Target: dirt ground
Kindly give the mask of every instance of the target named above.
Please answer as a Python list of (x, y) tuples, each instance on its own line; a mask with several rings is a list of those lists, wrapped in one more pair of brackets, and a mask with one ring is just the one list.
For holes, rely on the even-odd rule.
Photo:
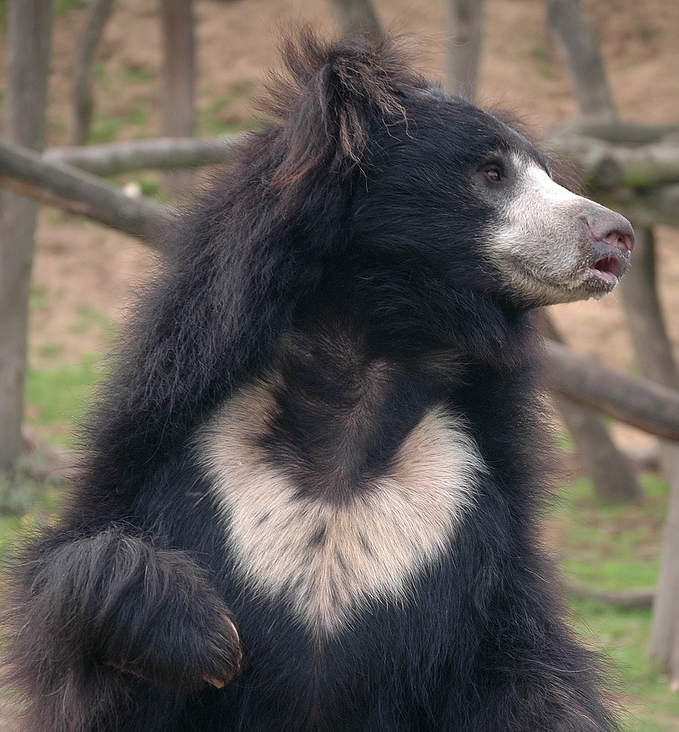
[[(30, 357), (33, 365), (45, 367), (76, 363), (87, 353), (105, 351), (111, 323), (118, 323), (149, 270), (154, 255), (140, 242), (89, 222), (46, 209), (40, 214), (34, 270)], [(268, 68), (276, 66), (279, 31), (302, 21), (330, 33), (335, 29), (328, 0), (196, 0), (198, 69), (197, 108), (199, 135), (250, 124), (256, 113), (252, 100), (262, 88)], [(679, 122), (679, 3), (662, 0), (590, 0), (585, 4), (598, 32), (616, 102), (623, 118), (650, 123)], [(480, 105), (500, 105), (518, 112), (538, 133), (546, 126), (578, 115), (569, 85), (545, 29), (543, 0), (487, 0), (479, 93)], [(156, 0), (117, 0), (98, 52), (95, 74), (96, 113), (95, 127), (103, 140), (157, 135), (159, 127), (158, 105), (161, 67), (161, 43)], [(558, 307), (553, 315), (575, 349), (619, 368), (634, 371), (634, 360), (616, 295), (603, 300)], [(72, 128), (70, 98), (73, 59), (85, 16), (84, 3), (74, 0), (59, 0), (49, 84), (48, 146), (68, 144)], [(422, 68), (434, 77), (441, 76), (446, 0), (373, 0), (384, 28), (412, 34), (415, 47), (420, 51)], [(679, 344), (679, 231), (658, 227), (659, 273), (663, 302), (673, 340)]]

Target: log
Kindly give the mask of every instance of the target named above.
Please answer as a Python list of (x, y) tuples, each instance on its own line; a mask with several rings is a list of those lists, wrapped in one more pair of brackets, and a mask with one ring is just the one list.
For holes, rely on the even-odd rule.
[(150, 242), (160, 228), (171, 221), (170, 210), (147, 199), (129, 197), (118, 189), (93, 176), (66, 165), (46, 161), (39, 155), (19, 146), (1, 142), (0, 147), (0, 186), (50, 205), (55, 206), (71, 213), (83, 215)]
[(229, 162), (246, 133), (230, 137), (223, 137), (201, 140), (183, 137), (167, 137), (80, 147), (61, 147), (48, 149), (43, 156), (44, 161), (67, 164), (96, 175), (104, 177), (132, 171), (152, 168), (157, 169), (180, 167), (199, 167)]
[(578, 163), (583, 181), (588, 187), (610, 189), (619, 187), (644, 188), (651, 188), (679, 182), (679, 142), (659, 142), (636, 147), (618, 145), (593, 137), (569, 133), (562, 133), (549, 136), (545, 142), (552, 149)]
[(679, 184), (664, 186), (643, 191), (636, 191), (628, 188), (624, 188), (613, 191), (601, 191), (596, 193), (596, 200), (604, 205), (617, 210), (639, 226), (650, 227), (659, 224), (671, 226), (679, 226)]
[[(95, 177), (66, 165), (43, 160), (41, 156), (19, 146), (0, 142), (0, 186), (76, 214), (81, 214), (130, 234), (152, 242), (159, 229), (171, 223), (172, 215), (170, 210), (147, 199), (134, 199)], [(554, 390), (585, 406), (664, 438), (679, 441), (679, 393), (643, 379), (632, 378), (577, 355), (564, 346), (551, 342), (546, 348), (551, 363), (550, 384)]]
[[(195, 167), (227, 163), (233, 158), (239, 145), (247, 132), (236, 136), (201, 140), (186, 138), (161, 138), (83, 147), (62, 147), (48, 149), (43, 156), (46, 161), (65, 163), (100, 176), (109, 176), (131, 171), (150, 168)], [(613, 191), (599, 191), (596, 199), (619, 210), (644, 226), (658, 222), (679, 226), (679, 186), (664, 186), (657, 189), (639, 192), (624, 188)], [(554, 147), (559, 153), (567, 154), (566, 148), (561, 149), (557, 143)], [(586, 160), (579, 161), (586, 165)]]
[(565, 347), (550, 341), (546, 346), (549, 361), (548, 374), (549, 386), (555, 391), (589, 408), (607, 415), (654, 435), (679, 442), (679, 392), (644, 379), (631, 377), (576, 354)]
[(604, 120), (589, 118), (581, 118), (559, 123), (550, 127), (547, 133), (547, 137), (553, 136), (557, 137), (563, 134), (577, 135), (596, 138), (612, 143), (619, 143), (625, 145), (639, 145), (659, 142), (665, 138), (670, 142), (679, 132), (679, 124), (650, 125), (621, 119)]

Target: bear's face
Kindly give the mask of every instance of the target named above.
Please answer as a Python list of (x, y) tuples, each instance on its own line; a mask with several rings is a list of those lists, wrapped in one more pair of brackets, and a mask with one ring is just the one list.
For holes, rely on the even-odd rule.
[(555, 182), (539, 159), (525, 151), (513, 150), (479, 167), (477, 187), (498, 212), (485, 243), (488, 257), (503, 275), (504, 289), (513, 299), (538, 305), (546, 305), (602, 296), (613, 289), (628, 266), (634, 239), (632, 227), (624, 217), (570, 191)]
[(365, 252), (389, 262), (390, 275), (424, 287), (441, 303), (452, 289), (458, 302), (463, 290), (476, 296), (488, 295), (519, 310), (601, 296), (613, 290), (629, 263), (635, 235), (626, 218), (570, 191), (551, 179), (547, 158), (511, 126), (465, 102), (434, 90), (404, 100), (404, 121), (376, 131), (374, 153), (363, 190), (357, 191), (353, 233)]

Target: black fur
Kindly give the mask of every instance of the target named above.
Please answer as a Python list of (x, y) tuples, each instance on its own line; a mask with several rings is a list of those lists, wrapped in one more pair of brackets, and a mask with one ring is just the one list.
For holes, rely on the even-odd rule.
[[(376, 47), (360, 38), (324, 46), (305, 34), (286, 54), (291, 76), (270, 106), (275, 120), (243, 145), (237, 159), (178, 221), (168, 243), (165, 269), (145, 297), (98, 406), (75, 489), (60, 521), (25, 552), (16, 575), (11, 662), (14, 685), (28, 698), (27, 728), (34, 732), (337, 731), (600, 732), (618, 729), (600, 701), (594, 661), (572, 638), (553, 593), (550, 568), (536, 548), (534, 526), (543, 486), (534, 330), (528, 304), (506, 295), (499, 273), (479, 249), (498, 221), (495, 205), (471, 183), (471, 173), (489, 154), (518, 149), (544, 164), (541, 154), (507, 124), (439, 91), (411, 72), (391, 41)], [(260, 449), (299, 486), (299, 498), (345, 505), (374, 477), (385, 474), (405, 438), (434, 404), (462, 418), (489, 471), (478, 478), (475, 501), (438, 561), (422, 569), (402, 602), (375, 601), (335, 635), (319, 640), (295, 619), (290, 604), (257, 596), (234, 570), (227, 525), (203, 469), (196, 432), (238, 390), (273, 373), (277, 409)], [(227, 681), (219, 690), (205, 680)], [(323, 544), (322, 530), (309, 543)]]

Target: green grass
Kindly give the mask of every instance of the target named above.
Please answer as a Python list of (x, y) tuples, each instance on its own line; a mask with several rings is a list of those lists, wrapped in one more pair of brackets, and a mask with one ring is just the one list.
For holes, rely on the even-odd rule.
[(155, 81), (156, 75), (153, 69), (135, 62), (128, 58), (124, 57), (121, 61), (121, 76), (124, 81), (128, 83), (135, 82), (151, 82)]
[[(551, 518), (561, 537), (558, 548), (563, 572), (571, 582), (596, 590), (629, 589), (643, 589), (655, 586), (658, 567), (658, 559), (666, 510), (667, 486), (655, 475), (642, 475), (643, 497), (631, 504), (607, 505), (596, 501), (589, 480), (579, 479), (564, 487), (558, 494)], [(626, 732), (666, 732), (679, 730), (679, 695), (669, 691), (666, 679), (648, 658), (647, 649), (651, 619), (651, 610), (622, 610), (594, 600), (570, 600), (574, 626), (587, 642), (602, 652), (615, 683), (617, 695), (623, 710), (622, 719)]]
[(154, 197), (158, 195), (160, 191), (160, 179), (157, 175), (155, 176), (140, 177), (136, 179), (140, 186), (141, 194), (146, 197)]
[(11, 474), (0, 472), (0, 567), (10, 554), (14, 546), (32, 527), (53, 520), (58, 508), (59, 501), (64, 487), (61, 479), (53, 475), (45, 477), (36, 477), (35, 469), (40, 467), (40, 457), (23, 458), (16, 470)]
[(63, 351), (63, 347), (59, 344), (46, 343), (42, 345), (37, 348), (37, 352), (41, 357), (46, 358), (56, 358), (61, 355)]
[(649, 474), (642, 477), (643, 498), (631, 504), (602, 504), (595, 499), (590, 482), (585, 479), (577, 479), (559, 493), (553, 515), (565, 528), (562, 568), (573, 579), (583, 585), (602, 590), (649, 587), (654, 585), (657, 573), (660, 536), (664, 522), (667, 496), (667, 486), (655, 476)]
[(650, 44), (659, 39), (662, 34), (662, 27), (652, 24), (647, 23), (642, 21), (638, 21), (637, 32), (639, 36), (645, 43)]
[(56, 0), (53, 9), (54, 14), (58, 15), (62, 15), (73, 9), (81, 9), (87, 7), (85, 0)]
[(571, 602), (575, 627), (587, 642), (601, 652), (614, 684), (617, 698), (622, 709), (621, 718), (626, 732), (675, 731), (679, 728), (679, 695), (668, 690), (667, 678), (663, 676), (649, 659), (646, 650), (648, 642), (651, 617), (651, 610), (617, 610), (606, 604), (590, 600)]
[(34, 283), (31, 283), (30, 288), (30, 307), (32, 311), (37, 312), (45, 309), (48, 305), (46, 293), (44, 288)]
[(142, 127), (148, 121), (148, 112), (140, 103), (135, 103), (122, 113), (114, 115), (106, 114), (95, 110), (94, 119), (89, 135), (89, 142), (93, 144), (101, 144), (109, 142), (114, 139), (119, 132), (123, 129), (131, 126)]
[(116, 334), (116, 330), (115, 325), (112, 320), (95, 308), (88, 305), (84, 305), (79, 308), (76, 318), (70, 327), (71, 332), (76, 333), (83, 333), (93, 328), (98, 328), (101, 337), (108, 342), (112, 341)]
[(546, 79), (553, 79), (557, 77), (557, 74), (554, 66), (547, 46), (541, 42), (536, 42), (531, 49), (531, 55), (539, 74)]
[(66, 122), (62, 119), (50, 114), (48, 117), (47, 122), (49, 129), (61, 135), (66, 135), (68, 131), (68, 126)]
[(231, 105), (234, 101), (251, 96), (255, 85), (252, 80), (246, 79), (235, 84), (225, 93), (212, 100), (207, 107), (198, 111), (198, 125), (200, 133), (215, 136), (226, 134), (233, 134), (244, 129), (254, 130), (260, 127), (261, 123), (253, 117), (246, 120), (234, 119), (230, 112)]
[(81, 424), (86, 414), (94, 386), (102, 379), (102, 369), (96, 357), (91, 356), (74, 365), (62, 366), (51, 369), (29, 369), (26, 378), (25, 394), (27, 422), (40, 429), (47, 439), (56, 444), (73, 448), (75, 443), (74, 434), (76, 425)]
[[(71, 449), (76, 449), (76, 426), (84, 422), (95, 387), (101, 380), (104, 371), (98, 358), (93, 355), (82, 359), (78, 364), (45, 369), (29, 368), (25, 381), (25, 421), (37, 430), (46, 442)], [(52, 519), (56, 514), (64, 487), (59, 479), (50, 475), (45, 478), (36, 478), (36, 471), (41, 468), (40, 461), (45, 459), (33, 453), (29, 458), (22, 458), (13, 475), (0, 472), (0, 564), (7, 556), (18, 537), (36, 525)], [(57, 355), (58, 346), (45, 345), (41, 347), (42, 355)], [(37, 290), (32, 296), (41, 297)]]
[(94, 144), (103, 144), (111, 141), (126, 124), (125, 118), (116, 116), (106, 115), (95, 112), (95, 118), (89, 133), (88, 142)]

